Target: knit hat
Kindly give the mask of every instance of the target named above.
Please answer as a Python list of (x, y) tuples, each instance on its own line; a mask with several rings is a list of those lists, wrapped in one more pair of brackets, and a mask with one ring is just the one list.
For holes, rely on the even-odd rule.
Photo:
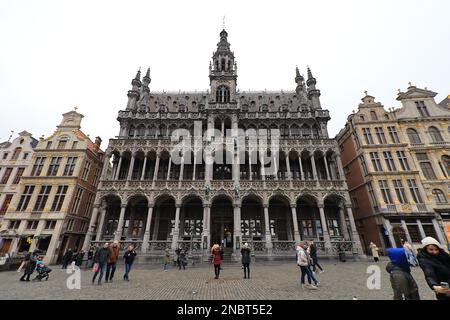
[(429, 245), (434, 245), (441, 249), (443, 249), (442, 245), (435, 239), (432, 237), (426, 237), (420, 242), (422, 243), (422, 247), (424, 248)]

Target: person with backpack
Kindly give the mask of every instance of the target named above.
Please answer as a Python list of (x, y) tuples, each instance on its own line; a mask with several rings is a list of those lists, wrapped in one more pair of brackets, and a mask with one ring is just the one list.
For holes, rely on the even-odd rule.
[(417, 283), (412, 276), (410, 266), (405, 249), (401, 248), (392, 248), (387, 251), (390, 262), (386, 265), (386, 270), (390, 275), (390, 279), (391, 285), (394, 293), (393, 300), (420, 300)]

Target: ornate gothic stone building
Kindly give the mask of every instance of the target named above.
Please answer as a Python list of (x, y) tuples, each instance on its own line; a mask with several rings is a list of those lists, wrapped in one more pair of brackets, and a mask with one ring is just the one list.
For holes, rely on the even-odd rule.
[(316, 239), (321, 255), (336, 255), (340, 249), (361, 255), (361, 247), (355, 225), (337, 143), (328, 137), (327, 124), (330, 118), (329, 112), (321, 108), (320, 91), (316, 87), (316, 80), (308, 67), (306, 80), (296, 68), (296, 91), (266, 92), (245, 92), (237, 89), (237, 67), (234, 55), (227, 40), (228, 33), (223, 29), (209, 68), (210, 89), (203, 92), (152, 92), (149, 87), (151, 82), (149, 69), (141, 80), (140, 70), (133, 80), (126, 109), (119, 112), (120, 133), (116, 139), (110, 139), (95, 205), (84, 247), (88, 248), (89, 244), (120, 239), (123, 247), (132, 243), (147, 257), (159, 257), (166, 248), (185, 247), (192, 256), (207, 258), (212, 243), (224, 243), (226, 258), (235, 258), (242, 243), (247, 242), (254, 248), (255, 256), (271, 259), (284, 256), (293, 257), (296, 242), (302, 239)]

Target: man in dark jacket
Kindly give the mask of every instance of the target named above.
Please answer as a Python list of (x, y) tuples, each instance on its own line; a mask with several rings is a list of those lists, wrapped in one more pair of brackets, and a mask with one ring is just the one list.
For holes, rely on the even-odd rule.
[(73, 257), (73, 253), (71, 248), (69, 248), (67, 252), (64, 255), (62, 259), (62, 268), (65, 269), (67, 268), (68, 264), (72, 262)]
[(411, 270), (409, 264), (405, 250), (406, 249), (400, 248), (393, 248), (388, 250), (388, 255), (391, 261), (386, 265), (386, 270), (390, 275), (390, 279), (392, 288), (394, 292), (393, 300), (420, 300), (417, 284), (411, 274)]
[(242, 247), (241, 249), (242, 263), (244, 271), (244, 279), (248, 278), (249, 280), (250, 278), (250, 270), (249, 266), (251, 261), (251, 252), (250, 248), (246, 242)]
[(422, 240), (422, 248), (419, 252), (417, 257), (420, 266), (424, 272), (425, 278), (429, 286), (436, 294), (437, 300), (450, 300), (450, 291), (447, 286), (450, 282), (450, 255), (444, 251), (440, 243), (435, 239), (431, 237), (427, 237)]
[(125, 270), (124, 279), (125, 281), (129, 281), (129, 275), (128, 277), (132, 265), (136, 256), (136, 251), (135, 251), (133, 246), (131, 245), (130, 245), (125, 253), (123, 257), (125, 262)]
[(83, 250), (81, 250), (81, 251), (77, 253), (75, 261), (76, 266), (81, 267), (83, 259), (85, 254)]
[(324, 272), (323, 268), (319, 265), (318, 261), (317, 252), (317, 247), (312, 240), (309, 241), (310, 251), (310, 256), (312, 260), (312, 263), (313, 271), (316, 272), (316, 265), (320, 270), (322, 272)]
[(32, 262), (31, 263), (31, 258), (32, 254), (29, 252), (27, 252), (24, 257), (23, 261), (24, 263), (22, 269), (25, 271), (20, 279), (20, 281), (30, 281), (30, 277), (34, 270), (34, 266)]
[(106, 265), (110, 256), (109, 243), (105, 243), (103, 247), (97, 250), (97, 251), (94, 256), (94, 264), (98, 263), (98, 267), (94, 275), (92, 281), (93, 285), (95, 282), (96, 277), (100, 272), (100, 275), (98, 281), (98, 285), (101, 285), (101, 280), (105, 271)]
[(95, 247), (91, 246), (89, 250), (87, 256), (86, 270), (87, 269), (92, 268), (93, 261), (95, 252)]

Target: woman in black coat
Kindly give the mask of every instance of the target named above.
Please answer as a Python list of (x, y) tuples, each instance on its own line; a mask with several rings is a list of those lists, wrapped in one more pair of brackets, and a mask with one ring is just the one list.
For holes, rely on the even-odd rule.
[(250, 269), (251, 255), (251, 251), (247, 243), (246, 243), (242, 246), (241, 251), (242, 259), (242, 263), (244, 271), (244, 279), (249, 278), (250, 278)]
[[(450, 255), (444, 251), (438, 241), (431, 237), (427, 237), (422, 240), (423, 247), (419, 252), (417, 257), (419, 264), (423, 271), (427, 282), (430, 287), (436, 294), (438, 300), (450, 300), (450, 291), (447, 287), (450, 282)], [(447, 288), (444, 287), (446, 282)]]

